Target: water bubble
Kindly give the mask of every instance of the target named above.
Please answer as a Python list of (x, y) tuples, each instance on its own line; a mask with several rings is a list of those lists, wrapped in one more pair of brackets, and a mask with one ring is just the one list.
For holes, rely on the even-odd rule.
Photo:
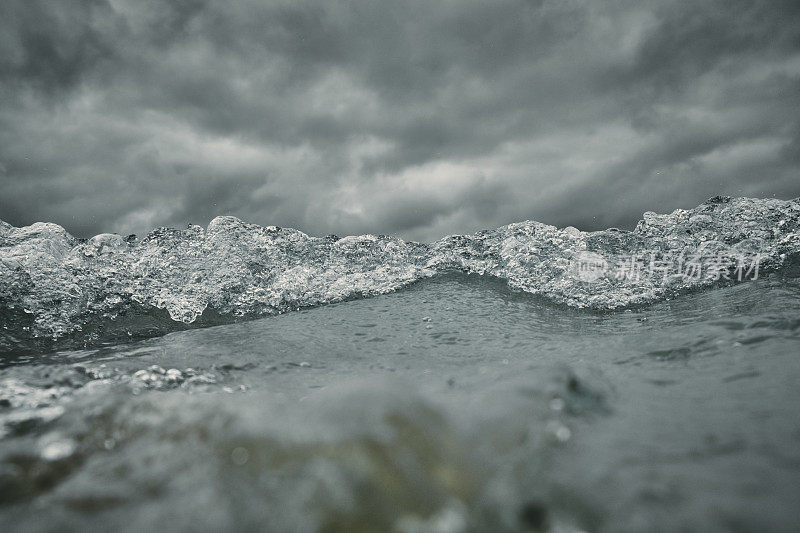
[(41, 449), (41, 455), (43, 459), (50, 461), (56, 461), (68, 457), (74, 453), (76, 447), (75, 442), (70, 439), (66, 439), (55, 437), (44, 438)]
[(182, 382), (184, 379), (182, 372), (179, 370), (174, 368), (170, 368), (172, 369), (167, 370), (165, 376), (166, 374), (166, 379), (170, 382), (175, 383)]
[(559, 442), (565, 442), (571, 438), (571, 430), (560, 422), (556, 420), (552, 420), (548, 422), (545, 429), (549, 433)]
[(565, 408), (565, 403), (563, 399), (559, 398), (555, 398), (550, 401), (549, 407), (554, 411), (561, 411)]
[(240, 466), (246, 464), (249, 459), (249, 452), (245, 448), (241, 447), (235, 447), (231, 453), (231, 460), (235, 465)]

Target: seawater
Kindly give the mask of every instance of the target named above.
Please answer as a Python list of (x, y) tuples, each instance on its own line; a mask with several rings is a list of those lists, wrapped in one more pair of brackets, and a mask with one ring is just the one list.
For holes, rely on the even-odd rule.
[(466, 275), (452, 275), (417, 283), (394, 294), (344, 302), (248, 322), (180, 332), (128, 344), (50, 353), (0, 370), (0, 421), (5, 432), (0, 443), (0, 519), (6, 531), (123, 530), (422, 531), (789, 531), (800, 521), (800, 387), (800, 282), (776, 275), (623, 312), (578, 311), (510, 290), (501, 281)]
[[(528, 221), (422, 245), (389, 236), (312, 237), (292, 229), (251, 225), (231, 217), (217, 217), (206, 228), (158, 229), (141, 239), (105, 234), (84, 241), (47, 222), (16, 229), (0, 220), (0, 531), (340, 531), (453, 532), (483, 531), (622, 532), (659, 531), (795, 531), (800, 520), (800, 201), (716, 197), (695, 208), (662, 215), (646, 212), (634, 231), (585, 232)], [(621, 266), (647, 263), (656, 271), (628, 273)]]

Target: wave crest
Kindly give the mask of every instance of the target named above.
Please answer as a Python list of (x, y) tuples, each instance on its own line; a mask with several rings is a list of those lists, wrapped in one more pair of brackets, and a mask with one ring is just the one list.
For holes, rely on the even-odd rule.
[(38, 223), (18, 229), (0, 220), (0, 316), (4, 316), (6, 344), (10, 336), (55, 339), (77, 333), (98, 320), (113, 321), (127, 315), (167, 313), (177, 325), (197, 323), (201, 317), (213, 315), (218, 322), (280, 313), (294, 309), (393, 291), (417, 280), (456, 270), (504, 279), (510, 287), (578, 308), (614, 309), (661, 300), (682, 291), (714, 285), (720, 280), (708, 277), (666, 276), (620, 276), (602, 272), (591, 280), (575, 274), (575, 262), (587, 254), (606, 264), (620, 264), (632, 256), (664, 257), (669, 254), (693, 255), (721, 246), (743, 253), (758, 254), (762, 270), (774, 270), (797, 264), (800, 253), (800, 201), (716, 197), (691, 210), (680, 209), (668, 214), (645, 213), (633, 232), (613, 228), (595, 233), (525, 221), (469, 235), (452, 235), (427, 245), (388, 236), (312, 237), (294, 229), (248, 224), (232, 216), (216, 217), (206, 229), (192, 224), (185, 230), (158, 228), (140, 240), (104, 233), (82, 242), (54, 223)]

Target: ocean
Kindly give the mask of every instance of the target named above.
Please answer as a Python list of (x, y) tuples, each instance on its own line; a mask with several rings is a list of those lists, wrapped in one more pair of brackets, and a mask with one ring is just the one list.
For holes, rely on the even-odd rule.
[(141, 238), (105, 234), (80, 241), (55, 224), (40, 223), (20, 229), (0, 222), (0, 528), (4, 531), (362, 531), (435, 532), (500, 531), (793, 531), (800, 520), (800, 201), (716, 197), (693, 209), (664, 214), (646, 213), (636, 229), (587, 232), (528, 221), (424, 245), (389, 236), (311, 237), (293, 229), (256, 226), (228, 216), (182, 230), (160, 228)]

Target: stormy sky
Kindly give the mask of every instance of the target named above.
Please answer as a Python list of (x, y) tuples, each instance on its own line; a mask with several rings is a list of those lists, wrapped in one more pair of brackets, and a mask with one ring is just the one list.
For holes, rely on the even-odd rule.
[(3, 0), (0, 4), (0, 218), (17, 226), (39, 221), (57, 222), (79, 237), (105, 232), (144, 234), (155, 226), (206, 225), (213, 216), (230, 213), (250, 222), (294, 227), (312, 234), (387, 233), (422, 241), (526, 219), (582, 228), (631, 227), (644, 211), (691, 207), (716, 194), (788, 198), (800, 196), (800, 2), (793, 0), (740, 1), (440, 0), (267, 1), (263, 0)]

